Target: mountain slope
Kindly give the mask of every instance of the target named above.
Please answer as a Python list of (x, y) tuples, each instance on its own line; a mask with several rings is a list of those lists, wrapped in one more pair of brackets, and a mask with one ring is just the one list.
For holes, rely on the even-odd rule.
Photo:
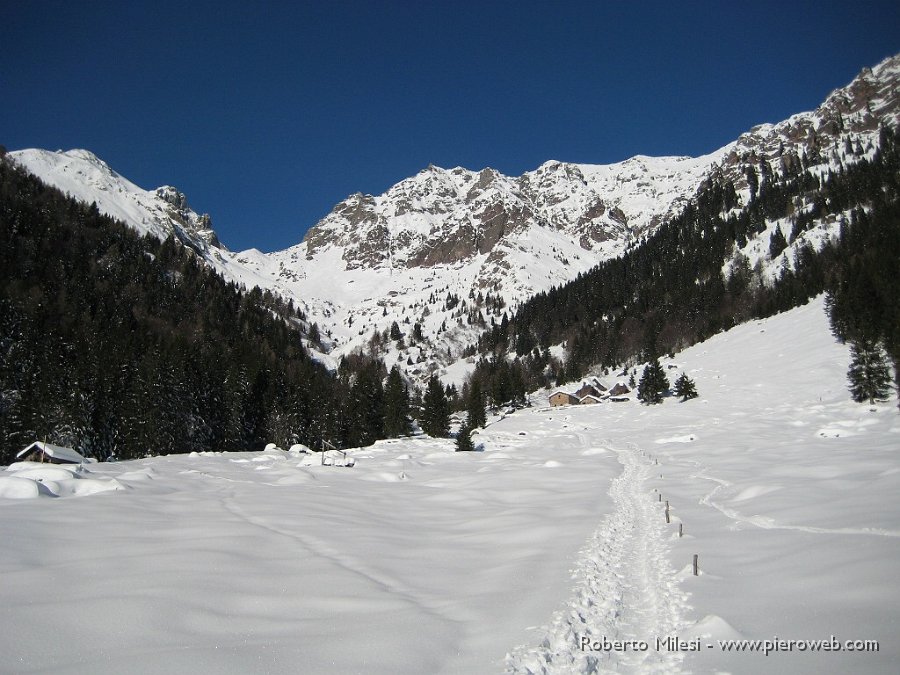
[(201, 450), (262, 448), (267, 442), (316, 444), (322, 437), (339, 438), (332, 411), (347, 397), (340, 381), (303, 351), (294, 323), (298, 320), (288, 304), (255, 290), (242, 294), (173, 240), (144, 239), (118, 222), (44, 184), (0, 158), (0, 464), (10, 463), (19, 450), (38, 439), (78, 449), (87, 456), (118, 459)]
[(247, 267), (233, 262), (233, 254), (224, 247), (213, 229), (210, 215), (196, 213), (188, 204), (184, 194), (172, 186), (162, 186), (154, 190), (144, 190), (113, 170), (109, 165), (89, 151), (80, 149), (53, 152), (36, 148), (7, 153), (14, 162), (49, 185), (78, 200), (89, 204), (95, 203), (100, 212), (121, 221), (142, 235), (150, 235), (163, 239), (172, 236), (189, 248), (227, 280), (251, 287), (270, 288), (270, 281)]
[[(882, 126), (896, 128), (900, 117), (900, 57), (895, 56), (860, 74), (852, 83), (832, 93), (816, 111), (800, 113), (778, 124), (761, 124), (714, 153), (699, 158), (638, 156), (612, 165), (571, 164), (553, 161), (515, 178), (487, 168), (479, 172), (430, 166), (378, 196), (358, 194), (346, 198), (308, 232), (301, 244), (268, 254), (252, 249), (234, 254), (220, 246), (207, 218), (188, 209), (184, 196), (172, 188), (143, 192), (86, 151), (59, 153), (31, 150), (10, 153), (15, 161), (48, 182), (143, 231), (175, 235), (224, 276), (250, 287), (257, 285), (291, 299), (323, 333), (323, 349), (335, 356), (375, 346), (389, 361), (398, 361), (410, 374), (422, 376), (453, 361), (482, 330), (532, 296), (569, 281), (640, 242), (686, 208), (702, 186), (713, 182), (734, 187), (741, 207), (777, 178), (806, 168), (819, 175), (873, 156)], [(752, 265), (759, 261), (776, 271), (783, 257), (768, 255), (768, 243), (774, 228), (789, 229), (786, 219), (753, 232), (741, 250)], [(835, 220), (810, 229), (804, 239), (820, 246), (837, 228)], [(405, 342), (388, 344), (383, 337), (394, 322), (398, 322)]]

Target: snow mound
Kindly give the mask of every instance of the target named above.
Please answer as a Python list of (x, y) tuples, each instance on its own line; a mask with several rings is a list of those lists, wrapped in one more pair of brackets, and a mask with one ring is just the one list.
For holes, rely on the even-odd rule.
[(0, 476), (0, 498), (13, 499), (31, 499), (39, 497), (62, 497), (85, 496), (108, 491), (123, 490), (124, 486), (114, 478), (90, 478), (85, 475), (89, 473), (77, 465), (50, 465), (31, 462), (18, 462), (5, 469), (6, 476)]
[(14, 476), (0, 476), (0, 498), (7, 499), (30, 499), (40, 497), (40, 492), (37, 481), (27, 479)]

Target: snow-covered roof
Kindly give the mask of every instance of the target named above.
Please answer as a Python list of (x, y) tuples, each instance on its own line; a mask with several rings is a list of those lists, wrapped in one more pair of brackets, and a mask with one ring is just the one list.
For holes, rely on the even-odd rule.
[(85, 458), (78, 452), (74, 449), (55, 445), (48, 443), (38, 441), (31, 444), (17, 454), (16, 458), (20, 458), (36, 448), (44, 452), (46, 456), (65, 462), (76, 463), (83, 463)]

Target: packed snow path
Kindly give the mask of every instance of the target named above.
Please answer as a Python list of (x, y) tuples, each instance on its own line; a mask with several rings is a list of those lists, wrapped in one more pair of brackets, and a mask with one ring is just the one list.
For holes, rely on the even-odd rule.
[[(610, 491), (616, 509), (605, 518), (583, 552), (576, 572), (577, 586), (574, 595), (565, 608), (555, 614), (539, 647), (522, 647), (508, 658), (508, 673), (540, 673), (655, 672), (680, 673), (681, 653), (656, 650), (656, 639), (674, 635), (683, 624), (681, 617), (685, 606), (685, 594), (679, 590), (676, 576), (669, 563), (663, 506), (657, 501), (657, 492), (648, 490), (646, 482), (650, 475), (652, 463), (642, 450), (632, 446), (615, 449), (623, 468), (622, 474), (612, 481)], [(605, 649), (615, 641), (625, 648)]]

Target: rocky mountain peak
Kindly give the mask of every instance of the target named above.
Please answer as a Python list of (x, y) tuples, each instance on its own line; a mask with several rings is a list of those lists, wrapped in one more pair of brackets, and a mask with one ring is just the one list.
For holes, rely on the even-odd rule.
[(874, 148), (873, 140), (882, 125), (897, 126), (900, 122), (900, 54), (885, 60), (873, 68), (866, 68), (846, 86), (833, 91), (816, 110), (796, 114), (777, 124), (761, 124), (743, 134), (730, 146), (730, 150), (722, 162), (723, 171), (739, 189), (749, 190), (747, 175), (750, 170), (756, 171), (763, 162), (774, 172), (789, 171), (800, 165), (827, 165), (851, 162), (872, 152)]
[(179, 210), (187, 209), (188, 207), (186, 196), (174, 187), (170, 186), (161, 186), (154, 191), (158, 197)]

